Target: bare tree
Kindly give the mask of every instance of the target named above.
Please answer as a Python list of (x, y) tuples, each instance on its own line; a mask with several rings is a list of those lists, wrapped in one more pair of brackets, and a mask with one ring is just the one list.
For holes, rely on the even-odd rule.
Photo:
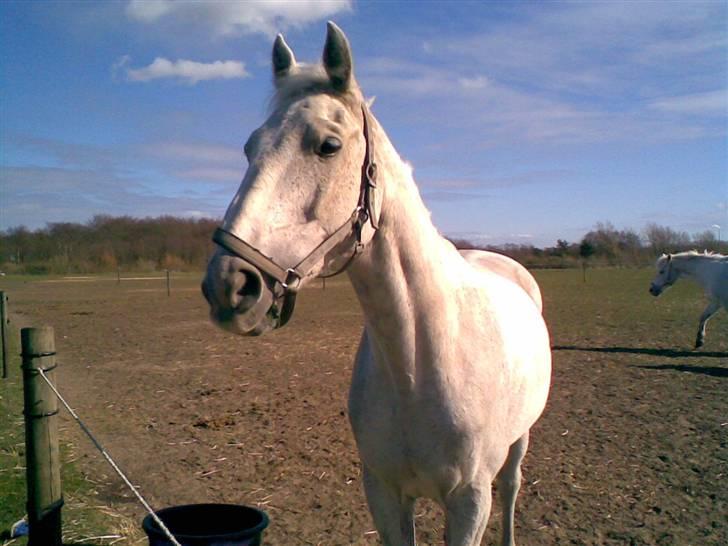
[(690, 236), (685, 232), (679, 232), (667, 227), (658, 225), (654, 223), (650, 223), (644, 229), (644, 233), (645, 237), (655, 254), (669, 253), (685, 249), (690, 246)]

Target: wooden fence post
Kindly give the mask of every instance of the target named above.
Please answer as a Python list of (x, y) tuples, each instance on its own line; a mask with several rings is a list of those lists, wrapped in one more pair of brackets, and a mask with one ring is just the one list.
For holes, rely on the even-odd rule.
[(55, 394), (37, 371), (41, 368), (52, 383), (55, 365), (55, 351), (54, 332), (52, 327), (21, 328), (21, 335), (24, 389), (24, 404), (26, 448), (27, 504), (29, 523), (29, 537), (28, 546), (62, 546), (61, 509), (63, 502), (60, 472), (60, 454), (58, 436), (58, 401)]
[(2, 378), (8, 378), (8, 342), (9, 319), (7, 305), (8, 297), (4, 291), (0, 291), (0, 337), (2, 365)]
[(166, 271), (166, 280), (167, 294), (169, 297), (171, 293), (170, 288), (170, 273), (168, 268)]

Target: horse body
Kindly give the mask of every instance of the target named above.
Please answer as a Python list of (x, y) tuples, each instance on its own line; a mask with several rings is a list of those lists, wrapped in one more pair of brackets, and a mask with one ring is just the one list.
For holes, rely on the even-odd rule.
[(705, 253), (701, 254), (693, 251), (662, 255), (656, 262), (657, 274), (650, 286), (650, 294), (658, 296), (681, 277), (691, 278), (703, 287), (705, 294), (709, 301), (700, 318), (695, 344), (695, 348), (701, 347), (704, 343), (706, 326), (709, 319), (722, 307), (728, 311), (728, 257), (720, 254)]
[[(524, 436), (543, 410), (548, 390), (550, 367), (548, 336), (538, 308), (522, 287), (498, 273), (469, 266), (455, 248), (436, 232), (411, 180), (406, 175), (387, 180), (380, 230), (365, 252), (348, 269), (365, 314), (365, 333), (357, 356), (350, 394), (350, 418), (366, 473), (365, 483), (373, 512), (384, 520), (385, 544), (410, 544), (406, 531), (411, 529), (411, 503), (421, 495), (443, 503), (448, 514), (448, 544), (478, 544), (486, 521), (491, 482), (505, 462), (510, 446)], [(466, 533), (465, 521), (479, 522)], [(470, 542), (456, 540), (461, 530)], [(381, 154), (384, 134), (377, 139)], [(397, 153), (387, 145), (391, 158)]]
[[(446, 539), (448, 546), (475, 546), (481, 542), (491, 506), (491, 482), (498, 476), (504, 519), (502, 544), (513, 545), (513, 513), (520, 480), (520, 463), (528, 444), (528, 431), (544, 409), (549, 388), (551, 363), (548, 333), (540, 312), (540, 292), (527, 293), (513, 274), (480, 265), (475, 254), (465, 258), (435, 230), (407, 166), (400, 158), (381, 127), (367, 110), (352, 76), (350, 50), (343, 33), (330, 22), (322, 69), (300, 67), (280, 36), (274, 46), (273, 58), (277, 87), (276, 110), (245, 146), (251, 165), (222, 225), (242, 243), (243, 251), (219, 250), (211, 260), (203, 287), (216, 323), (242, 334), (257, 334), (276, 326), (276, 313), (267, 312), (259, 327), (239, 319), (265, 299), (259, 294), (288, 288), (288, 280), (273, 282), (269, 275), (256, 273), (244, 257), (267, 267), (256, 255), (275, 256), (281, 269), (296, 270), (304, 262), (309, 270), (301, 281), (346, 267), (364, 313), (365, 327), (356, 357), (349, 398), (349, 416), (363, 465), (364, 487), (374, 522), (385, 546), (414, 545), (413, 507), (416, 497), (430, 497), (443, 505), (446, 512)], [(336, 238), (319, 262), (308, 267), (309, 250), (339, 232), (359, 193), (359, 203), (367, 203), (367, 221), (347, 239)], [(361, 171), (373, 149), (379, 175), (375, 185)]]
[(459, 252), (471, 265), (491, 271), (511, 280), (527, 292), (540, 311), (542, 311), (543, 305), (540, 289), (535, 279), (527, 269), (518, 262), (504, 255), (494, 252), (471, 249), (463, 249)]

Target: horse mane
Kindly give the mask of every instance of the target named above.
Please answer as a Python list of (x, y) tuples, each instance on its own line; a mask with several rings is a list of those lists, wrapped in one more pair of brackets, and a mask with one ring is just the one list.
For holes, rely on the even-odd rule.
[[(701, 252), (694, 250), (687, 251), (671, 254), (670, 253), (671, 259), (676, 259), (688, 261), (707, 259), (718, 261), (728, 261), (728, 256), (714, 252), (705, 250)], [(658, 258), (658, 264), (662, 264), (667, 259), (668, 255), (664, 254)]]
[(354, 112), (358, 111), (365, 100), (358, 84), (353, 79), (348, 89), (342, 92), (334, 88), (328, 75), (321, 64), (298, 63), (284, 78), (276, 82), (276, 89), (269, 102), (269, 110), (275, 110), (302, 97), (317, 94), (326, 94), (336, 97)]

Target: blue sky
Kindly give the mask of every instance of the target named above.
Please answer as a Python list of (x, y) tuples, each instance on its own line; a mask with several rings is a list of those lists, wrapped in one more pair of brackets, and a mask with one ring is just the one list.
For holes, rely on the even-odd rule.
[(62, 221), (87, 222), (94, 214), (153, 216), (166, 215), (222, 217), (247, 167), (241, 149), (249, 133), (263, 121), (271, 91), (270, 52), (274, 34), (282, 31), (299, 60), (319, 60), (328, 18), (337, 22), (347, 34), (353, 47), (356, 75), (367, 96), (377, 96), (373, 109), (403, 157), (414, 165), (415, 177), (436, 224), (444, 234), (484, 243), (518, 243), (551, 246), (558, 238), (576, 242), (599, 221), (639, 231), (650, 221), (694, 234), (728, 222), (728, 2), (618, 2), (408, 2), (314, 1), (244, 2), (12, 2), (0, 2), (0, 230), (23, 224), (31, 229)]

